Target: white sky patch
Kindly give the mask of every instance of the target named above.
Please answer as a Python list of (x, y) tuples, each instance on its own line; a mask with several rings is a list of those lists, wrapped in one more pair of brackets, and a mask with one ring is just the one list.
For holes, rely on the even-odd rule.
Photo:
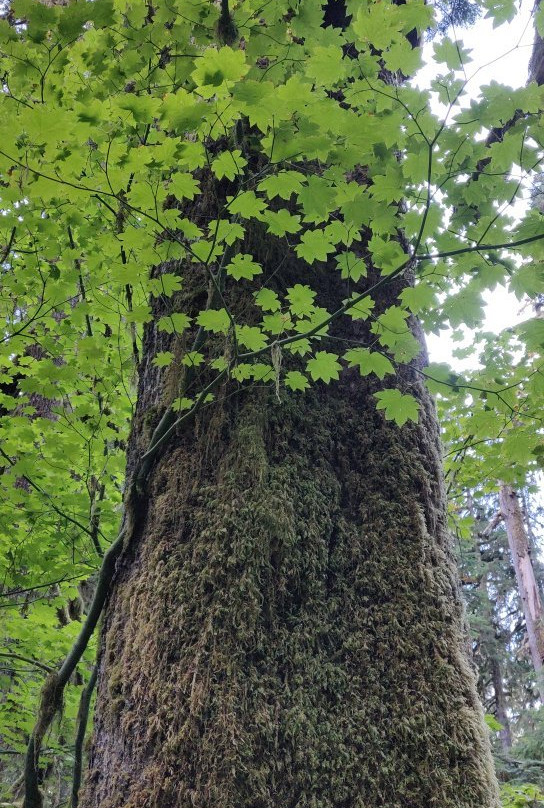
[[(495, 290), (484, 292), (483, 296), (486, 304), (485, 309), (485, 319), (481, 330), (498, 334), (505, 329), (510, 328), (531, 316), (532, 312), (527, 312), (527, 307), (503, 286), (497, 286)], [(473, 341), (473, 335), (469, 328), (464, 328), (465, 338), (461, 341), (454, 341), (451, 336), (451, 329), (441, 331), (439, 336), (432, 334), (426, 334), (426, 341), (431, 361), (439, 363), (445, 362), (451, 365), (459, 372), (466, 370), (476, 369), (479, 365), (476, 349), (473, 355), (462, 359), (452, 355), (455, 349), (468, 347)]]

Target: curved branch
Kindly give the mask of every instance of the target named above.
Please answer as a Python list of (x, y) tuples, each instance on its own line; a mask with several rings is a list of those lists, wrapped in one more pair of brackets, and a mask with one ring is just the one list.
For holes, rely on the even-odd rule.
[(38, 761), (42, 740), (62, 702), (62, 694), (67, 683), (83, 654), (94, 631), (103, 608), (115, 570), (116, 562), (123, 548), (125, 537), (130, 529), (130, 520), (125, 516), (122, 527), (117, 538), (104, 555), (95, 593), (86, 619), (75, 642), (57, 673), (53, 671), (47, 678), (42, 691), (38, 717), (28, 743), (25, 761), (25, 795), (23, 808), (42, 808), (43, 803), (38, 782)]
[(81, 781), (83, 758), (83, 748), (88, 720), (91, 700), (94, 689), (96, 685), (98, 673), (98, 662), (93, 667), (89, 681), (81, 695), (77, 719), (78, 723), (75, 743), (72, 788), (71, 808), (78, 808), (79, 796), (79, 792)]
[(9, 652), (0, 652), (0, 657), (12, 659), (28, 663), (37, 667), (43, 670), (48, 673), (52, 672), (53, 668), (41, 662), (29, 657), (15, 653)]

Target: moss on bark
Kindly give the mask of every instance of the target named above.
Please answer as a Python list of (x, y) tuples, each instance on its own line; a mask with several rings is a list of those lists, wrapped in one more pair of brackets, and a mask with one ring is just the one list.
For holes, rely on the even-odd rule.
[(418, 808), (494, 808), (498, 805), (486, 731), (466, 655), (462, 613), (445, 523), (438, 440), (433, 406), (413, 373), (408, 380), (423, 404), (420, 424), (396, 428), (376, 412), (369, 381), (347, 371), (339, 384), (278, 402), (270, 391), (229, 398), (215, 414), (201, 417), (192, 434), (179, 437), (153, 473), (149, 510), (138, 543), (122, 568), (104, 621), (98, 706), (90, 769), (81, 808)]
[[(129, 552), (123, 557), (104, 621), (96, 718), (89, 773), (80, 808), (497, 808), (498, 802), (487, 733), (468, 661), (462, 611), (446, 525), (439, 438), (434, 407), (417, 373), (419, 360), (400, 369), (395, 383), (421, 401), (420, 423), (397, 428), (376, 411), (374, 393), (384, 384), (345, 370), (339, 382), (277, 401), (273, 387), (232, 395), (229, 386), (218, 391), (218, 400), (172, 440), (150, 476), (148, 507)], [(146, 326), (137, 411), (128, 453), (129, 476), (172, 394), (172, 377), (152, 364), (156, 351), (177, 351), (176, 337)], [(285, 241), (268, 236), (258, 224), (247, 230), (243, 251), (253, 255), (279, 290), (308, 280), (308, 268), (296, 260)], [(354, 288), (340, 279), (333, 262), (310, 269), (318, 304), (334, 311)], [(192, 265), (173, 309), (198, 313), (208, 296), (206, 275)], [(345, 318), (333, 324), (333, 337), (366, 344), (375, 339), (365, 322)], [(252, 318), (252, 295), (226, 289), (225, 295), (237, 322)], [(403, 277), (382, 288), (375, 315), (394, 303), (409, 278)], [(217, 217), (212, 193), (191, 210), (192, 219)], [(153, 305), (156, 322), (170, 303), (157, 297)], [(205, 349), (220, 356), (225, 346), (212, 341)], [(284, 355), (284, 366), (296, 361)]]

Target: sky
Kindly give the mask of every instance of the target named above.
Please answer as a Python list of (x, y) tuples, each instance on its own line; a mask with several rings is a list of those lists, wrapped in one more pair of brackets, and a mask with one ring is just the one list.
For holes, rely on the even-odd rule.
[[(522, 0), (512, 21), (494, 29), (491, 20), (482, 18), (467, 29), (458, 28), (448, 32), (452, 39), (462, 40), (463, 47), (471, 50), (472, 62), (466, 66), (468, 98), (478, 98), (481, 86), (494, 81), (514, 87), (523, 86), (527, 80), (527, 70), (532, 48), (534, 34), (531, 13), (534, 3), (530, 0)], [(502, 286), (485, 296), (487, 300), (485, 330), (498, 332), (528, 317), (527, 311), (518, 300)], [(460, 362), (452, 356), (452, 350), (460, 345), (451, 341), (447, 332), (442, 332), (439, 338), (430, 334), (427, 339), (431, 361), (448, 362), (460, 370)], [(418, 74), (416, 82), (419, 87), (427, 88), (438, 69), (432, 62), (433, 42), (425, 44), (424, 54), (427, 64)], [(474, 366), (478, 363), (465, 360), (463, 367)], [(468, 331), (466, 344), (470, 343), (470, 335)], [(439, 105), (434, 110), (440, 115)]]

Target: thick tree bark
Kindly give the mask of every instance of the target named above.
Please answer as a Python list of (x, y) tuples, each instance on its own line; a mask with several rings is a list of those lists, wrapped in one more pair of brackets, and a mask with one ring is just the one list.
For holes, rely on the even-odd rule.
[[(171, 442), (149, 480), (149, 500), (135, 540), (122, 560), (103, 625), (97, 712), (87, 781), (81, 808), (237, 808), (495, 808), (498, 803), (487, 734), (467, 653), (462, 610), (446, 525), (438, 430), (434, 408), (415, 364), (400, 371), (396, 383), (421, 401), (420, 423), (397, 428), (376, 411), (373, 393), (383, 385), (346, 370), (338, 382), (278, 401), (272, 388), (233, 394), (228, 386), (191, 426)], [(137, 411), (129, 453), (129, 474), (162, 412), (173, 380), (150, 363), (157, 350), (181, 351), (173, 338), (150, 325), (146, 331)], [(279, 241), (257, 232), (243, 248), (270, 270), (282, 265), (274, 280), (283, 287), (308, 280), (308, 272)], [(332, 266), (311, 270), (319, 304), (334, 307), (347, 293)], [(359, 321), (335, 326), (336, 339), (368, 339), (365, 329)], [(391, 286), (377, 308), (392, 304), (400, 287)]]
[(502, 483), (500, 490), (500, 504), (504, 519), (520, 597), (524, 613), (532, 662), (537, 678), (537, 683), (541, 699), (544, 703), (544, 685), (542, 671), (544, 660), (544, 611), (532, 563), (529, 543), (526, 532), (518, 496), (511, 486)]

